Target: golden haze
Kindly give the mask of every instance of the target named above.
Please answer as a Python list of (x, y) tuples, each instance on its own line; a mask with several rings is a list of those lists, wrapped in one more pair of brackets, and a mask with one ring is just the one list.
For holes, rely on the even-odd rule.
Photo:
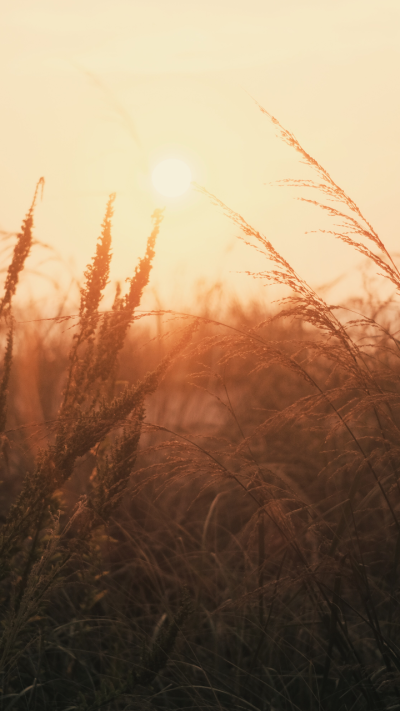
[[(165, 304), (188, 303), (195, 280), (221, 280), (240, 292), (258, 288), (237, 271), (259, 269), (259, 262), (236, 241), (234, 228), (201, 196), (192, 191), (176, 201), (160, 197), (151, 186), (151, 172), (157, 162), (172, 154), (188, 163), (195, 180), (240, 213), (258, 229), (264, 232), (305, 278), (317, 285), (334, 279), (360, 260), (331, 237), (303, 233), (321, 226), (320, 216), (294, 201), (292, 193), (270, 185), (276, 179), (308, 175), (295, 156), (282, 145), (253, 102), (252, 96), (282, 121), (356, 199), (390, 248), (395, 248), (399, 227), (395, 204), (399, 189), (399, 147), (394, 139), (399, 121), (400, 99), (396, 87), (399, 62), (399, 6), (397, 0), (321, 3), (316, 1), (271, 3), (258, 1), (185, 3), (179, 0), (139, 2), (57, 2), (20, 0), (3, 7), (0, 31), (2, 116), (0, 189), (2, 197), (0, 229), (16, 231), (38, 177), (46, 177), (45, 203), (36, 210), (37, 237), (55, 247), (77, 277), (88, 261), (108, 194), (116, 191), (113, 279), (125, 277), (127, 263), (133, 265), (143, 250), (153, 208), (167, 206), (152, 280)], [(52, 263), (47, 269), (66, 285), (70, 272)]]

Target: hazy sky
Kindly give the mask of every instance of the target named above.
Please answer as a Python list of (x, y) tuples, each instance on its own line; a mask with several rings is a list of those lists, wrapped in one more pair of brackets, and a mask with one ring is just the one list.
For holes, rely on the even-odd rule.
[[(181, 199), (165, 199), (155, 193), (150, 180), (151, 170), (162, 157), (180, 157), (190, 165), (194, 178), (267, 235), (295, 268), (315, 286), (351, 270), (360, 259), (327, 235), (303, 233), (325, 224), (317, 211), (295, 200), (293, 191), (269, 185), (277, 179), (309, 175), (294, 153), (278, 140), (268, 119), (258, 111), (252, 96), (279, 119), (355, 199), (390, 248), (398, 252), (400, 172), (400, 91), (400, 0), (201, 0), (2, 0), (0, 12), (0, 95), (2, 100), (0, 142), (0, 230), (17, 230), (31, 200), (35, 183), (42, 174), (46, 180), (44, 198), (37, 208), (36, 236), (56, 248), (67, 265), (51, 267), (64, 284), (72, 271), (78, 276), (92, 255), (109, 192), (117, 191), (115, 206), (113, 280), (131, 275), (137, 258), (143, 251), (154, 207), (167, 205), (152, 279), (166, 307), (188, 301), (195, 281), (222, 279), (243, 293), (251, 282), (236, 271), (265, 269), (265, 263), (236, 240), (237, 231), (204, 196), (192, 192)], [(30, 261), (33, 269), (51, 270), (38, 264), (38, 253)]]

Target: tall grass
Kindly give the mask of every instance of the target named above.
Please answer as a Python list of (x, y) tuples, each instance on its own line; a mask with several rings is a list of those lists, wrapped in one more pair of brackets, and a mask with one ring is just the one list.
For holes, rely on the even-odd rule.
[[(73, 339), (61, 405), (53, 423), (52, 437), (45, 448), (40, 449), (16, 499), (11, 505), (2, 526), (0, 548), (4, 610), (0, 665), (3, 699), (12, 699), (11, 706), (25, 695), (25, 690), (14, 692), (14, 674), (20, 676), (19, 665), (31, 657), (31, 648), (37, 637), (36, 625), (31, 627), (32, 620), (40, 621), (44, 601), (73, 568), (78, 551), (91, 551), (99, 528), (106, 526), (124, 492), (135, 462), (144, 415), (145, 398), (154, 392), (173, 359), (189, 340), (195, 327), (186, 328), (176, 344), (157, 366), (132, 387), (125, 387), (118, 395), (114, 395), (117, 358), (150, 275), (155, 243), (162, 217), (157, 210), (154, 215), (154, 228), (148, 240), (145, 256), (140, 260), (123, 298), (117, 289), (112, 311), (100, 320), (99, 307), (108, 278), (111, 255), (111, 221), (115, 196), (111, 194), (93, 260), (87, 267), (81, 292), (78, 327)], [(16, 242), (11, 263), (8, 269), (0, 313), (8, 324), (3, 373), (0, 391), (0, 421), (2, 435), (6, 425), (7, 390), (12, 363), (13, 335), (12, 298), (32, 242), (33, 213), (40, 180), (32, 204)], [(77, 460), (96, 449), (96, 465), (90, 494), (80, 498), (72, 515), (60, 526), (60, 497), (62, 489), (73, 474)], [(143, 677), (152, 679), (149, 669), (136, 676), (133, 669), (128, 679), (121, 683), (121, 689), (109, 692), (111, 698), (136, 685)], [(149, 665), (156, 672), (165, 660), (158, 651), (149, 657)], [(174, 621), (162, 650), (170, 647), (176, 634)], [(93, 702), (102, 697), (102, 690), (94, 693)], [(88, 705), (84, 694), (81, 706)]]
[[(118, 291), (111, 312), (100, 312), (101, 297), (108, 280), (113, 202), (111, 195), (94, 257), (84, 275), (78, 321), (68, 355), (56, 328), (44, 339), (45, 323), (30, 324), (13, 355), (13, 335), (22, 328), (11, 319), (14, 277), (6, 283), (4, 302), (4, 365), (0, 391), (4, 491), (2, 537), (2, 709), (177, 709), (360, 710), (400, 708), (399, 589), (400, 532), (399, 439), (399, 357), (397, 302), (400, 272), (382, 241), (349, 196), (278, 121), (261, 109), (316, 176), (315, 180), (284, 181), (302, 191), (300, 196), (333, 217), (332, 234), (363, 255), (394, 290), (393, 298), (378, 304), (379, 295), (339, 306), (330, 304), (300, 277), (270, 241), (212, 195), (211, 199), (241, 228), (243, 239), (266, 261), (256, 276), (287, 289), (278, 310), (269, 313), (261, 304), (232, 303), (224, 315), (207, 307), (188, 320), (166, 312), (156, 314), (171, 342), (167, 356), (141, 321), (128, 331), (148, 280), (162, 214), (157, 213), (145, 253), (123, 297)], [(42, 416), (32, 421), (32, 410), (20, 396), (19, 383), (25, 373)], [(19, 235), (12, 264), (23, 266)], [(33, 205), (20, 235), (32, 230)], [(31, 343), (28, 373), (24, 354)], [(48, 380), (56, 396), (49, 398)]]

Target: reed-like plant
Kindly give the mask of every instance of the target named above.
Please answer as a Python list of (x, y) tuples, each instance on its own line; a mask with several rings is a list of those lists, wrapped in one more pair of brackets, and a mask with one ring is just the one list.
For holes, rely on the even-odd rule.
[[(330, 708), (400, 708), (399, 686), (400, 654), (396, 638), (399, 616), (397, 579), (400, 545), (400, 496), (398, 455), (400, 442), (400, 367), (396, 317), (390, 326), (386, 317), (400, 286), (400, 272), (388, 249), (352, 199), (335, 182), (330, 175), (274, 117), (260, 107), (277, 129), (279, 135), (316, 174), (316, 180), (284, 180), (283, 185), (315, 191), (316, 198), (300, 197), (322, 209), (335, 220), (334, 228), (320, 232), (331, 234), (363, 255), (396, 292), (385, 305), (365, 304), (366, 312), (358, 313), (349, 307), (330, 304), (299, 276), (268, 239), (214, 196), (209, 196), (241, 229), (244, 241), (266, 258), (271, 266), (252, 275), (291, 290), (281, 301), (282, 309), (250, 329), (235, 329), (230, 334), (212, 339), (212, 346), (220, 352), (219, 363), (224, 373), (239, 358), (250, 363), (261, 382), (268, 370), (277, 366), (305, 383), (305, 395), (272, 412), (245, 435), (236, 416), (227, 389), (223, 398), (243, 440), (234, 448), (221, 450), (217, 468), (222, 476), (236, 478), (254, 502), (253, 526), (258, 536), (258, 583), (260, 638), (252, 664), (252, 671), (263, 646), (273, 666), (268, 672), (277, 692), (287, 678), (294, 690), (268, 702), (279, 708), (311, 707)], [(293, 623), (303, 628), (304, 644), (283, 653), (283, 638), (272, 640), (268, 631), (277, 602), (275, 591), (266, 617), (263, 600), (285, 571), (287, 576), (286, 600), (301, 596), (306, 614)], [(302, 443), (299, 429), (318, 440), (326, 462), (320, 469), (310, 462), (312, 474), (290, 467), (294, 447), (301, 452)], [(307, 326), (300, 341), (280, 344), (265, 337), (262, 332), (281, 318)], [(288, 450), (277, 467), (274, 437)], [(274, 533), (282, 542), (271, 549), (267, 539)], [(221, 460), (221, 454), (231, 459), (229, 468)], [(277, 657), (272, 663), (271, 643)], [(262, 441), (272, 444), (270, 453)], [(286, 433), (286, 443), (279, 433)]]
[[(284, 180), (336, 222), (330, 233), (363, 256), (397, 293), (381, 303), (378, 292), (338, 305), (305, 282), (273, 244), (241, 216), (210, 196), (241, 229), (243, 239), (266, 260), (254, 276), (286, 289), (279, 308), (232, 303), (224, 315), (206, 305), (183, 333), (177, 333), (169, 355), (148, 371), (151, 339), (137, 328), (128, 331), (149, 276), (161, 214), (156, 212), (147, 250), (129, 284), (126, 297), (117, 290), (112, 310), (102, 314), (100, 306), (109, 271), (113, 199), (111, 195), (96, 252), (82, 285), (79, 318), (70, 353), (60, 408), (49, 428), (49, 443), (40, 451), (2, 528), (2, 709), (174, 709), (262, 709), (268, 711), (379, 711), (400, 708), (399, 592), (400, 530), (399, 451), (400, 350), (397, 297), (400, 275), (396, 262), (358, 207), (325, 170), (276, 119), (262, 109), (276, 130), (315, 174), (315, 180)], [(10, 470), (17, 471), (15, 461), (28, 462), (29, 436), (9, 431), (6, 421), (20, 406), (6, 397), (21, 352), (14, 353), (10, 301), (5, 304), (4, 366), (0, 392), (0, 422), (6, 459), (11, 451)], [(198, 331), (184, 362), (162, 381), (164, 372), (197, 327)], [(85, 493), (70, 512), (78, 484), (78, 475), (85, 481)], [(140, 339), (132, 360), (131, 338)]]
[[(126, 387), (116, 396), (112, 395), (118, 356), (150, 275), (156, 240), (163, 214), (158, 210), (153, 214), (154, 227), (148, 240), (146, 252), (129, 281), (128, 293), (123, 298), (118, 291), (112, 311), (103, 315), (98, 309), (108, 280), (111, 255), (111, 221), (115, 196), (111, 194), (93, 260), (86, 269), (80, 295), (79, 321), (73, 339), (62, 402), (53, 427), (53, 435), (48, 446), (39, 451), (34, 467), (27, 473), (16, 501), (11, 505), (1, 529), (0, 544), (1, 584), (3, 591), (3, 627), (1, 640), (0, 673), (4, 698), (16, 699), (12, 692), (14, 675), (21, 657), (25, 657), (36, 638), (34, 621), (39, 620), (45, 601), (67, 573), (74, 569), (74, 560), (83, 547), (90, 551), (98, 529), (106, 525), (125, 491), (134, 466), (144, 417), (146, 397), (155, 392), (167, 369), (177, 355), (188, 344), (195, 326), (188, 326), (168, 354), (135, 385)], [(4, 295), (0, 305), (0, 315), (10, 324), (6, 343), (2, 381), (0, 387), (0, 432), (4, 434), (7, 417), (7, 391), (12, 363), (13, 330), (11, 302), (32, 243), (33, 214), (40, 180), (32, 204), (16, 242), (13, 257), (7, 273)], [(80, 499), (72, 516), (59, 527), (61, 491), (73, 474), (77, 461), (97, 449), (96, 473), (90, 494)], [(168, 660), (167, 648), (171, 647), (178, 630), (172, 627), (165, 646), (161, 645), (154, 657), (150, 654), (147, 668), (156, 671)], [(120, 688), (114, 688), (110, 698), (118, 698), (126, 688), (125, 682)], [(85, 693), (81, 700), (81, 709), (92, 707)], [(136, 685), (133, 667), (131, 688)], [(99, 698), (95, 691), (93, 701)]]

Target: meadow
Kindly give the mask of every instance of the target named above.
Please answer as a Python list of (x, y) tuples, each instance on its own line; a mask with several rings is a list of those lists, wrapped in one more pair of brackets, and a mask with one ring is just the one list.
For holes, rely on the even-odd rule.
[(33, 241), (36, 194), (13, 247), (0, 303), (2, 358), (0, 409), (2, 483), (0, 505), (1, 708), (61, 711), (195, 709), (286, 711), (360, 711), (400, 709), (399, 583), (400, 539), (400, 346), (396, 296), (400, 287), (400, 269), (356, 204), (278, 121), (262, 109), (281, 137), (313, 171), (314, 179), (285, 182), (332, 219), (331, 234), (359, 252), (389, 286), (394, 295), (379, 301), (379, 292), (331, 305), (299, 276), (273, 244), (215, 197), (209, 197), (238, 227), (248, 247), (259, 250), (260, 270), (255, 276), (285, 289), (280, 303), (269, 310), (261, 303), (219, 302), (211, 292), (194, 314), (140, 311), (141, 296), (149, 281), (163, 213), (155, 212), (146, 251), (122, 293), (118, 287), (111, 310), (100, 309), (109, 277), (114, 196), (110, 196), (94, 255), (83, 276), (78, 312), (41, 320), (32, 310), (11, 307)]

